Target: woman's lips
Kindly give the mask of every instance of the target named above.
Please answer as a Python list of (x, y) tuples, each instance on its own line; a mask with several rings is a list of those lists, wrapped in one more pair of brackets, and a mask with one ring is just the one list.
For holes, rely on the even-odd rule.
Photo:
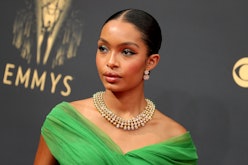
[(118, 74), (112, 73), (106, 73), (102, 75), (104, 76), (106, 81), (110, 83), (114, 83), (118, 81), (119, 81), (120, 77), (121, 78)]

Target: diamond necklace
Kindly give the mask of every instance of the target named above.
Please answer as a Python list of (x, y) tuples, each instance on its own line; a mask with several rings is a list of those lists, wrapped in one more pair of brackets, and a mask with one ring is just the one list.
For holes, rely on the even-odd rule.
[(147, 103), (147, 105), (144, 110), (144, 111), (137, 115), (137, 116), (130, 119), (124, 119), (118, 116), (108, 109), (103, 99), (103, 95), (104, 93), (105, 92), (101, 91), (99, 92), (98, 92), (93, 95), (93, 101), (96, 108), (105, 119), (118, 128), (120, 128), (124, 130), (135, 130), (143, 126), (150, 120), (151, 120), (155, 110), (155, 106), (153, 102), (151, 100), (147, 99), (145, 99)]

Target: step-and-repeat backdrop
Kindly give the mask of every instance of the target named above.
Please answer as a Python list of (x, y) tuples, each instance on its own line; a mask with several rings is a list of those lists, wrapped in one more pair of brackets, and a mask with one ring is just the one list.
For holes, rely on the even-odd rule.
[(161, 59), (159, 66), (151, 73), (151, 79), (145, 83), (146, 96), (152, 99), (163, 113), (173, 118), (186, 127), (191, 133), (198, 149), (199, 165), (230, 165), (247, 163), (248, 137), (248, 30), (248, 2), (244, 0), (222, 0), (210, 1), (188, 0), (145, 0), (128, 0), (124, 1), (108, 0), (97, 1), (93, 0), (20, 0), (16, 1), (2, 0), (0, 4), (0, 107), (0, 150), (1, 164), (32, 164), (40, 135), (40, 128), (46, 116), (54, 105), (62, 101), (71, 101), (89, 97), (97, 91), (103, 89), (95, 68), (95, 55), (97, 47), (97, 41), (101, 26), (107, 17), (119, 10), (126, 8), (136, 8), (145, 10), (152, 14), (160, 23), (164, 39), (160, 53)]

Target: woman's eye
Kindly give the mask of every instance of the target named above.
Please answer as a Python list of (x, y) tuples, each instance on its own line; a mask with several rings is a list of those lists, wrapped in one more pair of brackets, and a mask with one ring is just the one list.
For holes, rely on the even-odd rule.
[(125, 55), (132, 55), (136, 53), (129, 49), (125, 49), (121, 52)]
[(99, 46), (98, 49), (100, 52), (105, 53), (108, 51), (107, 47), (105, 46)]

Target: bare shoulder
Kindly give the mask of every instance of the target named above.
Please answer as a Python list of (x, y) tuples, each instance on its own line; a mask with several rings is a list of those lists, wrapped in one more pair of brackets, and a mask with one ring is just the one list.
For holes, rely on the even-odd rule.
[(160, 138), (167, 139), (178, 136), (185, 134), (187, 131), (181, 124), (157, 110), (154, 116), (152, 124), (157, 133), (162, 137)]
[(85, 99), (79, 100), (71, 102), (70, 101), (71, 106), (73, 106), (77, 111), (83, 115), (88, 118), (90, 118), (96, 114), (96, 112), (93, 102), (92, 98), (89, 98)]
[(82, 109), (86, 109), (91, 107), (92, 105), (92, 99), (90, 98), (85, 98), (87, 99), (78, 100), (70, 102), (71, 105), (78, 110)]

